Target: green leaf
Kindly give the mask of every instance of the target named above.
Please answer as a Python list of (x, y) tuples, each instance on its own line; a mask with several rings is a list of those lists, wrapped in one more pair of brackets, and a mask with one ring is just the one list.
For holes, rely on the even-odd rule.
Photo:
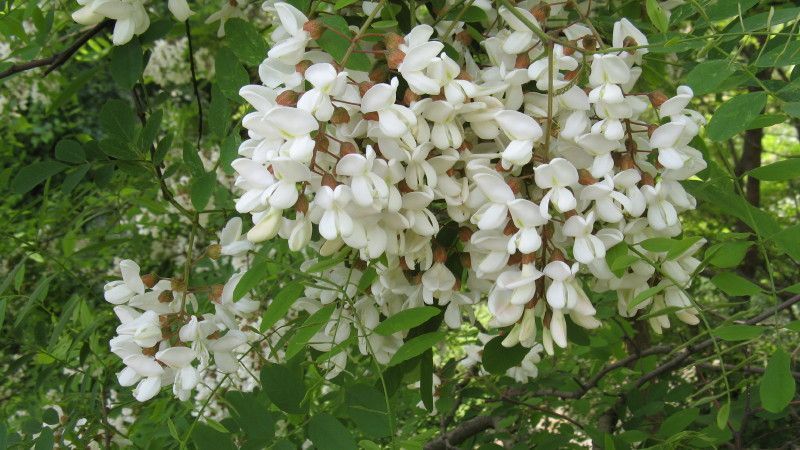
[(446, 336), (444, 332), (431, 332), (413, 338), (405, 342), (392, 357), (388, 364), (389, 367), (394, 366), (419, 355), (432, 347)]
[(728, 77), (735, 72), (730, 61), (726, 60), (709, 60), (696, 65), (688, 74), (686, 79), (687, 83), (692, 89), (695, 95), (701, 95), (716, 92), (719, 87)]
[[(328, 53), (339, 63), (341, 63), (350, 45), (353, 34), (350, 30), (347, 23), (343, 17), (336, 15), (324, 15), (320, 20), (328, 27), (336, 29), (341, 35), (327, 28), (316, 41), (323, 50)], [(346, 66), (346, 68), (362, 71), (369, 71), (373, 65), (365, 54), (353, 52), (349, 57)]]
[(800, 63), (800, 41), (796, 40), (786, 41), (785, 44), (778, 45), (774, 48), (763, 53), (753, 62), (753, 65), (757, 67), (780, 67), (794, 65)]
[(115, 158), (121, 160), (135, 160), (139, 158), (139, 154), (134, 150), (130, 143), (120, 138), (114, 137), (103, 138), (99, 143), (99, 146), (103, 153), (112, 158)]
[(717, 427), (720, 429), (725, 429), (730, 415), (730, 408), (731, 406), (729, 401), (726, 401), (718, 411), (717, 413), (716, 420)]
[(0, 326), (1, 328), (4, 322), (7, 303), (7, 299), (3, 298), (0, 302)]
[(238, 94), (240, 88), (249, 84), (249, 76), (247, 72), (241, 64), (235, 54), (228, 47), (221, 47), (217, 52), (215, 59), (215, 71), (218, 85), (223, 94), (230, 99), (239, 102), (241, 99)]
[(253, 392), (246, 392), (230, 391), (225, 394), (225, 399), (233, 408), (232, 415), (234, 419), (244, 432), (247, 437), (247, 441), (249, 445), (259, 444), (263, 445), (269, 443), (274, 437), (275, 420), (269, 410), (269, 403), (263, 395), (259, 395)]
[(196, 211), (202, 211), (208, 203), (213, 193), (217, 183), (215, 172), (208, 172), (198, 177), (194, 177), (192, 180), (190, 189), (192, 205)]
[(510, 348), (502, 346), (503, 336), (498, 336), (493, 338), (484, 345), (482, 356), (482, 364), (485, 370), (491, 374), (500, 375), (505, 374), (507, 370), (520, 364), (524, 358), (529, 353), (529, 349), (525, 348), (520, 345), (516, 345)]
[(748, 172), (748, 175), (763, 181), (786, 181), (800, 176), (800, 157), (795, 158), (789, 158), (764, 166), (759, 167)]
[(237, 301), (254, 288), (262, 281), (268, 278), (270, 274), (269, 269), (271, 262), (264, 260), (256, 261), (239, 280), (234, 289), (232, 297), (233, 301)]
[(796, 118), (800, 118), (800, 101), (796, 102), (788, 102), (784, 103), (782, 108), (784, 112), (785, 112), (790, 116)]
[(15, 328), (19, 326), (27, 317), (35, 305), (43, 300), (47, 296), (50, 278), (46, 276), (39, 281), (23, 306), (18, 313), (14, 325)]
[(136, 115), (127, 102), (118, 99), (114, 99), (105, 103), (101, 109), (99, 119), (102, 130), (110, 137), (115, 138), (128, 145), (136, 142), (137, 124)]
[(717, 244), (708, 249), (707, 254), (708, 260), (711, 265), (721, 268), (732, 268), (739, 265), (747, 253), (752, 244), (751, 242), (743, 241), (736, 241)]
[(351, 434), (339, 420), (327, 413), (318, 413), (312, 416), (308, 426), (308, 437), (313, 443), (316, 449), (323, 450), (355, 450), (358, 448), (356, 442)]
[(761, 91), (737, 95), (719, 106), (709, 122), (707, 129), (707, 133), (709, 138), (716, 141), (720, 141), (728, 139), (740, 132), (745, 130), (748, 123), (760, 114), (766, 104), (767, 98), (766, 93)]
[(463, 7), (459, 7), (453, 8), (446, 14), (444, 19), (450, 21), (455, 20), (460, 14), (460, 21), (469, 23), (474, 22), (480, 22), (488, 19), (486, 12), (478, 6), (470, 5), (462, 15)]
[(287, 314), (293, 303), (302, 295), (304, 288), (299, 282), (292, 282), (284, 287), (273, 299), (262, 316), (262, 320), (260, 326), (262, 332), (270, 328)]
[(39, 435), (36, 439), (35, 447), (34, 445), (33, 450), (50, 450), (54, 448), (55, 443), (53, 431), (50, 427), (43, 427)]
[[(323, 327), (327, 324), (334, 310), (336, 305), (332, 303), (324, 306), (308, 317), (295, 333), (289, 340), (287, 344), (285, 359), (291, 359), (301, 351), (308, 343), (311, 338)], [(343, 322), (338, 326), (350, 326), (349, 323)]]
[(699, 415), (699, 408), (688, 408), (686, 409), (682, 409), (666, 418), (663, 422), (657, 434), (658, 437), (664, 438), (668, 438), (686, 429)]
[(783, 123), (787, 120), (786, 115), (782, 114), (763, 114), (758, 116), (749, 122), (746, 127), (746, 130), (764, 128)]
[(59, 160), (70, 163), (80, 164), (86, 161), (85, 151), (79, 142), (71, 139), (62, 139), (57, 144), (55, 150), (55, 157)]
[(711, 279), (711, 282), (728, 296), (750, 296), (761, 292), (760, 287), (738, 275), (731, 272), (724, 272), (716, 275)]
[(420, 394), (421, 400), (426, 410), (430, 412), (434, 411), (433, 388), (433, 354), (432, 350), (428, 350), (422, 353), (420, 360)]
[(753, 339), (759, 336), (764, 332), (764, 328), (759, 326), (735, 324), (735, 325), (722, 326), (711, 331), (712, 335), (726, 341), (744, 341)]
[(633, 300), (627, 306), (629, 311), (633, 311), (634, 307), (663, 291), (667, 286), (666, 284), (660, 284), (653, 287), (646, 289), (635, 296)]
[(356, 384), (347, 388), (345, 392), (345, 402), (347, 406), (347, 413), (350, 418), (355, 424), (357, 428), (367, 436), (377, 439), (389, 436), (391, 432), (387, 408), (383, 394), (378, 389), (366, 384)]
[(11, 190), (17, 194), (24, 194), (28, 192), (38, 185), (54, 175), (60, 173), (69, 166), (60, 162), (52, 160), (46, 160), (31, 164), (20, 169), (10, 183)]
[(126, 91), (131, 90), (142, 74), (143, 68), (143, 54), (141, 46), (137, 38), (133, 38), (130, 42), (121, 46), (114, 46), (111, 55), (110, 69), (112, 77), (116, 84), (122, 89)]
[(53, 408), (48, 408), (43, 411), (42, 418), (43, 422), (50, 425), (54, 425), (59, 423), (59, 415), (57, 411)]
[(224, 96), (218, 85), (214, 84), (211, 90), (211, 101), (209, 109), (209, 115), (208, 120), (210, 132), (218, 138), (222, 139), (226, 136), (231, 116), (231, 110), (228, 101)]
[(437, 307), (430, 306), (421, 307), (403, 310), (394, 315), (387, 318), (375, 327), (374, 332), (384, 336), (388, 336), (400, 331), (411, 329), (425, 322), (441, 312)]
[(251, 22), (236, 18), (231, 18), (225, 24), (225, 38), (233, 52), (242, 62), (255, 66), (259, 65), (266, 56), (267, 52), (267, 44), (257, 29)]
[(150, 114), (140, 136), (141, 142), (140, 148), (144, 152), (148, 152), (155, 140), (160, 129), (163, 116), (163, 111), (159, 109)]
[(210, 421), (205, 423), (197, 423), (191, 435), (192, 440), (199, 450), (221, 450), (236, 449), (229, 435), (226, 431), (221, 431), (212, 426)]
[[(784, 325), (784, 329), (785, 328), (791, 331), (800, 332), (800, 320), (795, 320)], [(0, 325), (2, 325), (2, 316), (0, 313)]]
[(205, 170), (197, 148), (191, 142), (187, 141), (184, 145), (182, 154), (184, 162), (188, 167), (193, 176), (200, 176), (204, 174)]
[(646, 9), (647, 15), (650, 21), (659, 32), (664, 33), (667, 31), (668, 25), (668, 18), (664, 10), (656, 0), (646, 0)]
[(334, 6), (334, 9), (337, 10), (348, 6), (356, 2), (358, 0), (337, 0)]
[(271, 363), (267, 363), (261, 370), (260, 379), (262, 388), (272, 402), (283, 411), (292, 414), (303, 414), (307, 409), (307, 405), (303, 404), (303, 400), (305, 396), (306, 389), (303, 382), (302, 373), (297, 369), (282, 365)]
[(759, 390), (762, 406), (768, 411), (774, 413), (778, 413), (784, 409), (794, 397), (796, 387), (794, 378), (791, 372), (790, 359), (786, 352), (780, 347), (778, 347), (768, 361), (766, 369), (760, 381)]

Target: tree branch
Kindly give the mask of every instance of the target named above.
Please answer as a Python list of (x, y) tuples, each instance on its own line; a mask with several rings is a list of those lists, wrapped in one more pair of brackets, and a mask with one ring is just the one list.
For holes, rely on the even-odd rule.
[(76, 53), (82, 46), (97, 34), (113, 22), (112, 20), (106, 19), (83, 34), (71, 45), (65, 50), (49, 57), (30, 61), (23, 63), (13, 65), (4, 71), (0, 73), (0, 79), (2, 79), (16, 74), (22, 72), (40, 67), (48, 67), (44, 73), (45, 76), (58, 68), (68, 61), (70, 57)]
[(486, 430), (497, 426), (498, 419), (491, 416), (478, 416), (461, 423), (450, 432), (443, 436), (428, 442), (424, 447), (425, 450), (444, 450), (448, 449), (450, 445), (457, 445), (463, 442), (469, 438)]

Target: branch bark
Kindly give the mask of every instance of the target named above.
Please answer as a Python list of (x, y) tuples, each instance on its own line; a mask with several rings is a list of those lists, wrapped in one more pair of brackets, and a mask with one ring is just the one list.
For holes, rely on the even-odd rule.
[(491, 416), (478, 416), (471, 419), (464, 421), (444, 436), (440, 437), (429, 442), (424, 446), (424, 450), (447, 450), (453, 445), (457, 445), (465, 441), (471, 437), (491, 428), (496, 428), (498, 419)]
[(13, 65), (4, 71), (0, 73), (0, 79), (2, 79), (22, 72), (40, 67), (47, 67), (44, 73), (45, 76), (58, 68), (68, 61), (82, 46), (97, 34), (111, 24), (112, 20), (106, 19), (83, 34), (72, 44), (65, 50), (49, 57), (30, 61), (23, 63)]

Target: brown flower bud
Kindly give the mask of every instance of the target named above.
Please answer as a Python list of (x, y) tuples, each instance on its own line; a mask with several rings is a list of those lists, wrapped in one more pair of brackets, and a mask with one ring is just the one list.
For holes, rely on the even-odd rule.
[(578, 182), (582, 185), (589, 185), (597, 183), (597, 179), (593, 177), (587, 169), (578, 169), (579, 177)]
[(375, 83), (367, 81), (359, 83), (358, 88), (359, 86), (359, 92), (362, 97), (366, 94), (367, 91), (372, 88), (375, 84)]
[(471, 257), (469, 253), (460, 253), (459, 256), (460, 261), (463, 268), (467, 268), (468, 269), (472, 267), (471, 262)]
[(358, 153), (358, 150), (355, 144), (349, 142), (345, 142), (341, 144), (340, 151), (340, 155), (343, 156), (350, 154)]
[(504, 226), (503, 234), (506, 236), (510, 236), (514, 234), (519, 230), (512, 221), (508, 221), (505, 227)]
[(522, 181), (517, 178), (509, 178), (506, 182), (506, 183), (511, 189), (514, 194), (516, 194), (520, 193), (523, 189), (523, 185)]
[(645, 185), (651, 186), (655, 186), (655, 181), (653, 177), (653, 176), (646, 172), (642, 172), (641, 177), (640, 185), (644, 186)]
[(570, 81), (576, 78), (580, 72), (581, 71), (577, 69), (567, 72), (564, 76), (565, 80)]
[(177, 292), (182, 292), (186, 291), (187, 287), (187, 284), (183, 279), (179, 278), (175, 278), (171, 280), (172, 291)]
[[(563, 49), (563, 52), (565, 56), (569, 56), (573, 55), (576, 51), (575, 48), (571, 47), (566, 47), (566, 45)], [(570, 40), (570, 44), (574, 45), (575, 43), (571, 41)]]
[(553, 261), (560, 261), (565, 262), (565, 258), (562, 252), (558, 249), (554, 249), (551, 254), (550, 256), (550, 260)]
[(153, 287), (158, 281), (158, 277), (157, 275), (153, 273), (149, 273), (142, 276), (141, 277), (143, 284), (148, 288), (153, 288)]
[(324, 30), (324, 26), (321, 21), (317, 20), (308, 20), (303, 26), (303, 30), (309, 33), (310, 37), (315, 40), (320, 38)]
[(574, 210), (570, 210), (566, 211), (563, 213), (565, 217), (567, 219), (576, 215), (577, 215), (577, 211), (573, 209)]
[(294, 205), (294, 210), (299, 213), (305, 214), (308, 212), (309, 204), (308, 200), (305, 195), (300, 195)]
[(315, 150), (319, 152), (327, 152), (330, 146), (330, 142), (327, 137), (320, 133), (315, 139)]
[(630, 139), (626, 139), (625, 143), (625, 147), (628, 152), (633, 153), (637, 151), (638, 147), (635, 141), (634, 140), (629, 138)]
[(459, 42), (465, 46), (469, 46), (472, 42), (473, 41), (472, 37), (469, 33), (469, 32), (465, 30), (456, 34), (455, 39)]
[(412, 90), (407, 88), (404, 93), (403, 98), (403, 104), (407, 106), (410, 106), (415, 102), (419, 100), (420, 96), (412, 91)]
[(356, 259), (353, 263), (353, 267), (358, 270), (364, 272), (367, 268), (367, 263), (364, 261), (360, 259)]
[(507, 264), (509, 266), (514, 266), (519, 264), (522, 258), (521, 254), (517, 252), (509, 257)]
[(406, 194), (412, 192), (413, 190), (408, 185), (405, 180), (401, 180), (401, 181), (397, 183), (398, 189), (402, 194)]
[(373, 111), (373, 112), (366, 113), (362, 116), (364, 120), (373, 121), (379, 121), (379, 116), (377, 112)]
[(301, 74), (304, 74), (307, 69), (312, 65), (313, 65), (312, 61), (308, 60), (303, 60), (295, 65), (295, 71)]
[(631, 36), (627, 36), (623, 41), (623, 47), (636, 47), (640, 44)]
[(219, 244), (212, 244), (207, 248), (206, 253), (206, 254), (210, 259), (215, 260), (221, 256), (221, 245)]
[(471, 238), (473, 231), (469, 228), (463, 226), (459, 228), (458, 233), (458, 237), (461, 242), (468, 242)]
[(213, 302), (218, 303), (221, 298), (224, 288), (223, 284), (215, 284), (210, 286), (209, 299)]
[(321, 181), (321, 185), (326, 186), (332, 189), (336, 187), (337, 183), (335, 179), (331, 174), (327, 173), (325, 173), (322, 177)]
[(401, 35), (391, 32), (390, 32), (385, 35), (385, 41), (386, 49), (391, 51), (398, 49), (400, 45), (404, 43), (404, 39)]
[(594, 36), (588, 35), (583, 37), (581, 41), (583, 46), (583, 48), (590, 50), (595, 50), (597, 46), (597, 42)]
[(405, 259), (405, 257), (400, 257), (399, 260), (399, 266), (401, 269), (402, 270), (406, 271), (410, 269)]
[(503, 167), (501, 161), (498, 161), (495, 166), (495, 170), (500, 173), (503, 173), (509, 171)]
[(531, 253), (527, 254), (522, 254), (521, 261), (522, 264), (527, 264), (534, 263), (536, 258), (536, 253)]
[(517, 69), (526, 69), (531, 63), (530, 58), (527, 52), (524, 52), (517, 55), (515, 61), (515, 66), (513, 66)]
[(296, 106), (299, 96), (297, 92), (291, 90), (287, 90), (279, 94), (276, 98), (276, 103), (282, 106), (292, 107)]
[(635, 167), (635, 163), (632, 156), (629, 154), (624, 154), (620, 160), (620, 161), (619, 165), (621, 170), (626, 170), (631, 169)]
[(668, 97), (660, 91), (655, 91), (648, 94), (649, 99), (654, 108), (659, 108), (662, 104), (668, 100)]
[(348, 112), (345, 108), (341, 107), (335, 107), (333, 114), (330, 120), (331, 123), (335, 125), (346, 124), (350, 122), (351, 118)]
[(375, 83), (380, 83), (388, 80), (389, 72), (387, 66), (379, 65), (372, 70), (369, 74), (369, 80)]
[(551, 9), (549, 4), (542, 3), (532, 8), (530, 12), (539, 23), (543, 23), (549, 17)]
[(142, 349), (142, 354), (148, 356), (153, 356), (157, 353), (158, 349), (158, 345), (151, 347)]
[(648, 125), (647, 130), (648, 137), (652, 137), (653, 134), (658, 127), (658, 125), (652, 124), (650, 125)]
[(438, 262), (443, 263), (447, 261), (447, 252), (445, 248), (441, 246), (436, 246), (433, 253), (433, 258), (435, 262)]
[(398, 49), (389, 51), (387, 55), (387, 64), (390, 69), (396, 70), (403, 61), (405, 57), (405, 53)]
[(169, 303), (173, 301), (174, 300), (174, 296), (172, 292), (173, 291), (162, 291), (159, 295), (157, 300), (161, 303)]
[(466, 70), (462, 70), (457, 77), (457, 79), (462, 80), (468, 81), (472, 81), (472, 77)]
[(218, 330), (215, 331), (206, 337), (210, 340), (215, 340), (220, 338), (221, 336), (221, 332)]
[(549, 329), (552, 318), (552, 312), (549, 310), (547, 310), (543, 318), (543, 326)]

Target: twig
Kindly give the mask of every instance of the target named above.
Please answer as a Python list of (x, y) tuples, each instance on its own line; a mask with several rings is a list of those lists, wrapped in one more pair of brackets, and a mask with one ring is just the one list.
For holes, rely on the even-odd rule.
[(185, 27), (188, 45), (190, 69), (194, 94), (195, 95), (198, 107), (198, 132), (197, 145), (199, 150), (200, 145), (203, 133), (203, 110), (201, 98), (198, 85), (198, 81), (196, 73), (196, 68), (194, 56), (194, 52), (189, 21), (185, 20)]
[(446, 450), (448, 443), (452, 445), (457, 445), (463, 442), (469, 438), (490, 428), (496, 428), (498, 419), (491, 416), (478, 416), (464, 422), (459, 425), (452, 431), (443, 436), (428, 442), (424, 447), (425, 450)]
[(17, 64), (13, 65), (4, 71), (0, 73), (0, 79), (2, 79), (16, 74), (22, 72), (40, 67), (48, 67), (44, 73), (45, 76), (61, 66), (87, 42), (106, 27), (113, 22), (108, 18), (83, 34), (69, 47), (65, 50), (49, 57), (30, 61), (25, 63)]

